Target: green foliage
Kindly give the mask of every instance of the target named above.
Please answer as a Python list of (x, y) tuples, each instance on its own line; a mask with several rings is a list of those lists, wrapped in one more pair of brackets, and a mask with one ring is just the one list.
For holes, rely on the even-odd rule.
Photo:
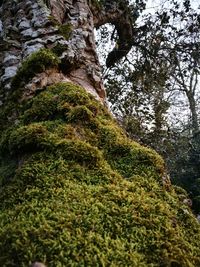
[(171, 140), (173, 147), (171, 151), (171, 155), (172, 155), (174, 159), (172, 162), (169, 158), (168, 162), (169, 168), (170, 166), (171, 175), (173, 183), (183, 187), (187, 191), (189, 196), (192, 200), (193, 204), (192, 207), (196, 214), (200, 214), (200, 155), (200, 137), (198, 132), (195, 137), (191, 138), (190, 131), (187, 135), (185, 131), (184, 133), (179, 134), (173, 139)]
[[(200, 262), (199, 258), (200, 250), (200, 226), (188, 207), (180, 202), (181, 197), (175, 193), (179, 189), (167, 192), (161, 183), (162, 176), (164, 172), (164, 164), (162, 158), (154, 151), (128, 139), (105, 108), (82, 88), (68, 83), (61, 83), (48, 87), (26, 103), (22, 103), (18, 113), (18, 124), (10, 123), (10, 127), (1, 133), (0, 152), (0, 176), (3, 182), (0, 188), (0, 265), (5, 267), (16, 266), (24, 267), (36, 260), (42, 261), (49, 266), (136, 266), (141, 267), (152, 266), (198, 266)], [(8, 171), (12, 162), (12, 171)]]
[(104, 4), (104, 0), (90, 0), (89, 3), (89, 4), (94, 6), (95, 8), (100, 9), (102, 8), (102, 4)]
[(21, 83), (25, 83), (29, 81), (30, 79), (34, 77), (35, 74), (45, 71), (45, 70), (50, 68), (57, 67), (60, 62), (59, 58), (51, 51), (48, 49), (40, 49), (40, 50), (36, 52), (31, 54), (22, 64), (21, 66), (18, 70), (16, 75), (15, 76), (12, 81), (12, 86), (13, 88), (17, 88), (19, 87)]
[[(125, 61), (115, 66), (112, 70), (108, 69), (104, 72), (106, 81), (106, 90), (111, 109), (131, 138), (136, 139), (143, 143), (152, 147), (164, 157), (173, 183), (183, 187), (188, 191), (189, 195), (193, 202), (193, 209), (197, 214), (200, 213), (200, 204), (199, 200), (200, 192), (200, 184), (198, 180), (200, 177), (200, 145), (199, 105), (198, 100), (200, 96), (199, 83), (199, 35), (200, 13), (198, 8), (190, 1), (173, 1), (167, 0), (159, 4), (153, 15), (146, 10), (145, 15), (138, 20), (139, 24), (135, 26), (133, 46)], [(105, 48), (105, 43), (117, 39), (114, 30), (111, 36), (111, 30), (106, 31), (102, 28), (100, 44)], [(102, 57), (106, 57), (104, 48), (99, 51)], [(113, 51), (113, 59), (115, 60), (117, 56), (117, 52), (115, 48)], [(135, 1), (133, 12), (138, 13), (135, 8), (140, 1)], [(180, 21), (185, 22), (180, 25)], [(184, 112), (184, 116), (180, 116)]]

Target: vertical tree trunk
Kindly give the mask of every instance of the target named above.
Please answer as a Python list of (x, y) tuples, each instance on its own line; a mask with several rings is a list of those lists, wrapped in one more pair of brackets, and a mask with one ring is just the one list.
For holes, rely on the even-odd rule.
[(42, 48), (59, 50), (59, 56), (61, 60), (61, 67), (57, 69), (45, 70), (38, 75), (37, 73), (25, 86), (26, 94), (32, 94), (34, 90), (59, 81), (70, 81), (82, 85), (85, 89), (93, 94), (100, 99), (104, 99), (105, 95), (101, 77), (101, 70), (95, 48), (93, 15), (86, 0), (82, 0), (74, 1), (70, 0), (48, 1), (23, 0), (19, 1), (3, 1), (0, 10), (0, 24), (1, 50), (0, 55), (1, 63), (0, 68), (1, 78), (0, 82), (3, 89), (1, 93), (1, 102), (11, 89), (11, 80), (16, 74), (22, 62), (34, 52)]
[[(13, 89), (11, 82), (23, 61), (34, 52), (42, 48), (50, 49), (56, 51), (61, 61), (59, 68), (46, 70), (46, 68), (41, 74), (36, 73), (29, 82), (25, 84), (24, 89), (27, 95), (31, 95), (36, 90), (59, 81), (71, 81), (82, 86), (88, 91), (103, 101), (105, 97), (105, 92), (102, 81), (101, 74), (101, 69), (95, 49), (94, 28), (106, 23), (113, 23), (116, 27), (122, 44), (127, 43), (127, 39), (131, 39), (133, 35), (132, 26), (133, 21), (127, 8), (128, 1), (124, 0), (124, 4), (110, 3), (106, 3), (104, 7), (97, 1), (77, 0), (79, 1), (67, 0), (50, 0), (46, 1), (42, 0), (28, 0), (10, 1), (1, 1), (0, 12), (0, 60), (1, 58), (0, 72), (1, 76), (0, 83), (2, 90), (0, 97), (2, 103), (5, 96), (9, 94), (9, 90)], [(130, 49), (128, 46), (126, 54)]]
[(188, 90), (184, 92), (186, 93), (189, 104), (191, 114), (192, 128), (192, 133), (194, 137), (199, 130), (198, 119), (198, 118), (196, 106), (196, 103), (193, 92), (191, 90)]

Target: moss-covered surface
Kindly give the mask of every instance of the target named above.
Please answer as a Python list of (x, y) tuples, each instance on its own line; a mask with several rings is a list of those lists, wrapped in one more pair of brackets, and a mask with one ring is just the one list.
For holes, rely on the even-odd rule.
[(69, 23), (65, 24), (63, 24), (58, 26), (58, 32), (67, 40), (69, 39), (72, 33), (72, 25)]
[(43, 48), (33, 53), (23, 62), (22, 63), (21, 67), (18, 69), (17, 73), (13, 79), (12, 83), (12, 87), (16, 89), (17, 88), (22, 84), (26, 83), (38, 73), (40, 73), (44, 71), (49, 68), (58, 67), (60, 60), (51, 50)]
[(49, 267), (70, 266), (132, 266), (138, 267), (155, 266), (192, 267), (200, 266), (200, 226), (189, 209), (181, 201), (184, 197), (184, 192), (177, 188), (166, 191), (161, 182), (164, 169), (163, 159), (153, 151), (129, 140), (118, 126), (105, 108), (81, 88), (67, 83), (61, 83), (47, 88), (26, 103), (21, 103), (12, 108), (1, 111), (1, 115), (0, 175), (0, 266), (15, 266), (26, 267), (32, 262), (36, 260), (46, 263)]

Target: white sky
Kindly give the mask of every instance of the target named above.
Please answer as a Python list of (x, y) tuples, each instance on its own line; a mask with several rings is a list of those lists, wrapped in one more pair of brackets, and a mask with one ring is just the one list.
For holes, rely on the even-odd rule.
[[(163, 3), (163, 4), (167, 1), (165, 0), (148, 0), (147, 2), (147, 6), (146, 6), (148, 11), (151, 12), (161, 4), (159, 3)], [(199, 0), (191, 0), (191, 2), (192, 8), (197, 9), (195, 8), (200, 8), (200, 4)], [(183, 0), (180, 0), (177, 2), (182, 3), (183, 3)]]

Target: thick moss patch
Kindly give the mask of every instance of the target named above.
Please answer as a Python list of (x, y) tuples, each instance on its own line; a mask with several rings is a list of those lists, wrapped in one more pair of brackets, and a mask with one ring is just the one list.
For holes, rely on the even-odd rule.
[(60, 60), (51, 50), (43, 48), (34, 53), (33, 53), (23, 62), (21, 66), (18, 70), (17, 73), (13, 79), (12, 83), (12, 87), (16, 89), (17, 88), (23, 83), (24, 83), (28, 82), (31, 78), (33, 78), (35, 74), (40, 73), (50, 68), (57, 67), (60, 62)]
[(67, 41), (70, 37), (72, 32), (72, 25), (68, 23), (69, 24), (63, 24), (58, 26), (58, 31)]
[[(188, 207), (182, 203), (185, 193), (176, 188), (167, 192), (162, 183), (162, 177), (164, 173), (164, 164), (162, 158), (154, 151), (129, 140), (118, 126), (105, 108), (90, 95), (81, 88), (68, 83), (61, 83), (47, 88), (30, 100), (15, 107), (16, 111), (2, 110), (2, 124), (7, 123), (6, 131), (2, 126), (0, 149), (0, 266), (27, 266), (34, 261), (41, 261), (50, 266), (137, 266), (141, 267), (152, 266), (200, 266), (200, 226)], [(15, 125), (11, 119), (9, 124), (5, 117), (16, 113)]]

